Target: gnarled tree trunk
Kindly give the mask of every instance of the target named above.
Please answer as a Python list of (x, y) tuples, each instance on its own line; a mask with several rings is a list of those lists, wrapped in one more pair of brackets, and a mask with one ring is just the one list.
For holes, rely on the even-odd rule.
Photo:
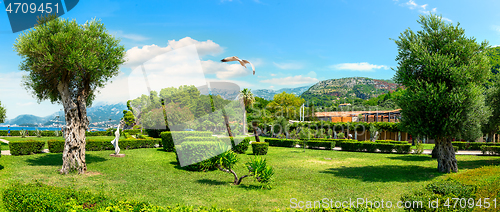
[(435, 141), (436, 141), (435, 148), (438, 164), (438, 171), (444, 173), (457, 172), (458, 170), (457, 162), (454, 149), (452, 145), (451, 139), (447, 138), (436, 138)]
[(260, 140), (257, 130), (258, 132), (258, 128), (257, 124), (259, 124), (255, 121), (252, 121), (252, 124), (255, 138), (256, 142), (260, 142)]
[(86, 93), (83, 91), (78, 92), (76, 100), (72, 97), (67, 84), (61, 83), (58, 86), (64, 108), (67, 129), (64, 131), (65, 139), (65, 144), (62, 157), (63, 163), (60, 173), (63, 174), (67, 174), (71, 171), (76, 170), (79, 174), (83, 174), (87, 169), (85, 157), (85, 148), (86, 142), (85, 137), (85, 133), (88, 127), (88, 121), (86, 113)]

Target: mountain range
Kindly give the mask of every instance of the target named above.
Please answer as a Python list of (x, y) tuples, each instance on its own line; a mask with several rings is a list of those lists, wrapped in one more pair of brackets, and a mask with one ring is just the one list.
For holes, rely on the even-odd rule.
[[(305, 86), (293, 88), (283, 88), (278, 90), (268, 89), (260, 89), (252, 90), (254, 96), (263, 98), (267, 100), (273, 100), (275, 94), (278, 94), (283, 92), (292, 93), (303, 98), (309, 102), (318, 105), (330, 105), (352, 99), (361, 99), (366, 100), (396, 90), (399, 85), (390, 80), (381, 80), (362, 77), (351, 77), (347, 78), (323, 80), (311, 86)], [(108, 125), (116, 125), (123, 116), (122, 110), (127, 110), (126, 103), (118, 103), (116, 104), (105, 104), (95, 105), (87, 109), (87, 114), (92, 127), (105, 127)], [(6, 120), (5, 124), (11, 124), (9, 125), (40, 124), (47, 126), (56, 123), (64, 124), (64, 113), (60, 111), (45, 117), (40, 117), (28, 114), (20, 115), (13, 119)], [(234, 99), (238, 94), (238, 90), (222, 88), (222, 89), (213, 89), (212, 94), (219, 95), (226, 99)]]
[[(118, 124), (119, 120), (124, 116), (122, 111), (127, 109), (126, 103), (118, 103), (116, 104), (105, 104), (97, 105), (87, 108), (87, 115), (92, 127), (105, 127), (110, 124), (113, 125)], [(59, 123), (63, 124), (65, 123), (64, 114), (61, 110), (48, 116), (42, 117), (37, 116), (29, 114), (20, 115), (12, 119), (8, 119), (4, 124), (9, 125), (15, 125), (40, 124), (46, 126)]]

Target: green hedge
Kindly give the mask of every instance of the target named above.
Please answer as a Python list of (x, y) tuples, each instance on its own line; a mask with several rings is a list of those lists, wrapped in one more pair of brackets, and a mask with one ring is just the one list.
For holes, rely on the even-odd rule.
[(139, 129), (127, 129), (122, 131), (124, 132), (122, 133), (130, 133), (128, 134), (133, 135), (141, 133), (141, 130)]
[[(187, 137), (212, 137), (213, 132), (209, 131), (165, 131), (160, 134), (161, 139), (162, 143), (163, 149), (168, 152), (171, 152), (175, 151), (175, 144), (181, 144), (185, 139)], [(172, 136), (172, 133), (174, 133), (176, 138), (178, 139), (177, 143), (174, 143)]]
[(413, 145), (409, 144), (395, 144), (394, 149), (395, 149), (397, 153), (402, 154), (409, 154), (411, 151), (411, 146)]
[(494, 143), (476, 142), (452, 142), (453, 147), (454, 146), (456, 146), (460, 149), (458, 150), (481, 150), (481, 146), (500, 146), (500, 143)]
[[(161, 141), (158, 139), (153, 138), (141, 139), (137, 139), (132, 138), (128, 139), (119, 139), (119, 145), (120, 149), (129, 149), (148, 148), (152, 148)], [(103, 138), (99, 139), (92, 138), (86, 140), (86, 145), (85, 147), (86, 151), (97, 151), (110, 150), (114, 150), (114, 146), (111, 144), (111, 140)], [(52, 153), (58, 153), (63, 152), (65, 140), (49, 140), (48, 143), (49, 151)]]
[(186, 141), (179, 145), (176, 145), (176, 149), (177, 161), (180, 165), (180, 161), (182, 161), (185, 169), (193, 171), (205, 171), (215, 169), (215, 163), (218, 158), (216, 157), (218, 154), (221, 146), (228, 145), (224, 143), (219, 141), (203, 141), (200, 140), (196, 141)]
[(25, 140), (21, 141), (13, 141), (9, 142), (9, 146), (11, 155), (26, 155), (33, 154), (41, 152), (45, 144), (45, 141)]
[[(232, 149), (235, 153), (240, 154), (245, 154), (249, 147), (250, 143), (250, 137), (246, 137), (242, 139), (240, 138), (236, 137), (237, 138), (233, 138), (231, 142), (232, 145)], [(240, 142), (237, 144), (235, 144), (235, 140)], [(240, 139), (242, 140), (240, 141), (239, 141)]]
[(293, 147), (300, 142), (300, 140), (290, 139), (271, 138), (265, 138), (264, 141), (269, 143), (269, 146), (286, 147)]
[(377, 140), (374, 142), (379, 143), (383, 143), (398, 144), (407, 144), (410, 142), (406, 141), (402, 141), (386, 140)]
[(52, 139), (47, 141), (49, 150), (49, 152), (54, 153), (59, 153), (63, 152), (64, 148), (65, 141), (63, 140), (58, 140)]
[(161, 207), (152, 205), (148, 203), (135, 201), (120, 201), (108, 198), (101, 193), (97, 194), (86, 191), (47, 185), (38, 182), (27, 184), (14, 184), (3, 191), (2, 199), (5, 210), (13, 212), (40, 211), (88, 211), (90, 212), (119, 211), (123, 212), (127, 211), (158, 212), (162, 211), (169, 212), (198, 212), (202, 211), (219, 212), (237, 211), (230, 209), (218, 209), (214, 206), (210, 207), (204, 207), (182, 206), (183, 205)]
[(266, 155), (268, 151), (269, 143), (265, 142), (253, 142), (252, 145), (252, 150), (254, 155)]
[(351, 142), (356, 141), (358, 140), (342, 139), (328, 139), (320, 138), (316, 138), (311, 140), (320, 141), (330, 141), (335, 142), (335, 147), (340, 147), (343, 142)]
[(483, 154), (495, 155), (499, 155), (500, 153), (500, 146), (486, 145), (484, 145), (480, 147)]
[(389, 142), (381, 143), (372, 142), (366, 141), (346, 141), (341, 143), (341, 147), (343, 151), (357, 151), (376, 152), (378, 149), (380, 152), (387, 153), (392, 153), (395, 149), (396, 153), (404, 154), (407, 154), (411, 152), (411, 144), (393, 144)]
[(317, 149), (321, 147), (322, 147), (328, 150), (333, 150), (333, 149), (335, 146), (335, 141), (329, 140), (308, 140), (310, 141), (305, 141), (306, 148)]

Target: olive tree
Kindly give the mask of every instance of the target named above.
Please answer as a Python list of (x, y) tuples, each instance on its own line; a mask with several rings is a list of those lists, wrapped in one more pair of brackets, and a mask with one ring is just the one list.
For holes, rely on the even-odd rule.
[(0, 123), (4, 123), (5, 122), (6, 114), (6, 109), (1, 105), (1, 101), (0, 103)]
[(39, 102), (47, 99), (53, 103), (63, 104), (66, 122), (65, 141), (62, 159), (63, 163), (60, 173), (65, 174), (75, 169), (80, 174), (85, 172), (87, 168), (85, 157), (85, 135), (89, 122), (87, 116), (86, 108), (91, 105), (95, 98), (96, 90), (103, 87), (113, 77), (119, 74), (119, 65), (125, 62), (125, 49), (114, 36), (110, 35), (100, 21), (96, 20), (88, 21), (81, 26), (74, 20), (63, 19), (52, 16), (47, 18), (41, 18), (35, 27), (19, 35), (14, 44), (14, 49), (22, 58), (20, 69), (27, 72), (23, 79), (23, 84)]
[(395, 80), (406, 88), (402, 95), (397, 101), (402, 113), (401, 123), (407, 132), (413, 135), (425, 135), (435, 139), (435, 148), (438, 164), (438, 172), (457, 172), (458, 168), (454, 150), (451, 142), (454, 138), (469, 139), (475, 139), (481, 136), (481, 124), (489, 117), (489, 110), (485, 107), (484, 88), (483, 84), (488, 80), (490, 69), (489, 59), (486, 54), (489, 47), (486, 41), (479, 43), (473, 38), (465, 37), (464, 31), (459, 24), (446, 23), (440, 16), (432, 15), (420, 16), (418, 22), (423, 28), (419, 31), (415, 32), (410, 29), (405, 30), (395, 42), (398, 48), (396, 75)]

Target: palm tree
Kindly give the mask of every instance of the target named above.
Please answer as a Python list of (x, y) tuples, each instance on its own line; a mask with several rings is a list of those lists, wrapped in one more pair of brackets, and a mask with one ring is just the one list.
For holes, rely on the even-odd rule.
[[(254, 104), (255, 100), (254, 96), (250, 89), (246, 88), (244, 88), (239, 94), (239, 99), (244, 102), (245, 108), (244, 117), (244, 121), (246, 121), (246, 112), (248, 108)], [(254, 130), (254, 134), (256, 141), (256, 142), (260, 142), (260, 140), (257, 133), (257, 124), (256, 122), (252, 122), (252, 123)], [(244, 125), (243, 131), (245, 132), (245, 130), (246, 126)]]

